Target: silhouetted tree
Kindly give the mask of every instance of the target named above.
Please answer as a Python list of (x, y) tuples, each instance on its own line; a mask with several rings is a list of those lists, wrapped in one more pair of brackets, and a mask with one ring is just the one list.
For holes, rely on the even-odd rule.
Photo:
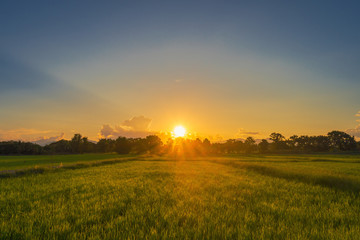
[(56, 141), (58, 142), (51, 143), (45, 146), (44, 149), (47, 153), (55, 153), (60, 154), (71, 153), (73, 152), (72, 149), (70, 141), (62, 139), (63, 140)]
[(131, 149), (132, 146), (130, 142), (127, 138), (123, 137), (118, 137), (115, 142), (115, 151), (119, 154), (126, 154), (130, 153)]
[(74, 134), (73, 138), (71, 139), (71, 143), (70, 143), (73, 153), (82, 153), (82, 138), (81, 134)]
[(160, 153), (161, 148), (163, 145), (162, 141), (161, 140), (158, 136), (154, 135), (150, 135), (145, 138), (145, 142), (147, 150), (151, 153)]
[(312, 151), (317, 151), (322, 152), (329, 151), (330, 147), (330, 141), (329, 137), (325, 136), (316, 136), (309, 138), (311, 139)]
[(111, 139), (106, 139), (102, 138), (104, 139), (100, 139), (96, 145), (97, 152), (106, 153), (114, 152), (115, 150), (115, 140)]
[(0, 142), (0, 154), (44, 154), (89, 153), (97, 152), (106, 153), (115, 151), (121, 154), (135, 153), (139, 154), (146, 153), (160, 154), (164, 153), (179, 154), (186, 156), (198, 156), (210, 154), (217, 154), (240, 153), (244, 152), (248, 153), (255, 152), (257, 149), (261, 153), (271, 152), (271, 150), (281, 151), (306, 152), (326, 152), (331, 150), (340, 151), (351, 151), (360, 150), (360, 142), (356, 142), (354, 138), (346, 133), (339, 131), (332, 131), (326, 136), (310, 136), (304, 135), (300, 136), (294, 135), (287, 139), (281, 134), (275, 132), (270, 135), (271, 143), (264, 139), (258, 145), (252, 137), (248, 137), (244, 142), (234, 139), (230, 139), (223, 143), (212, 143), (208, 140), (176, 138), (176, 139), (169, 138), (165, 146), (157, 135), (151, 135), (144, 138), (132, 138), (120, 137), (115, 140), (111, 139), (101, 139), (95, 144), (79, 134), (75, 134), (71, 140), (61, 140), (42, 147), (36, 144), (18, 141), (12, 141)]
[(311, 148), (309, 147), (310, 145), (309, 136), (304, 135), (299, 137), (294, 141), (296, 141), (295, 144), (297, 148), (301, 151), (307, 151)]
[(244, 143), (240, 140), (232, 139), (228, 139), (224, 144), (224, 151), (222, 152), (231, 153), (239, 153), (244, 151)]
[(44, 151), (40, 145), (28, 142), (16, 141), (3, 141), (5, 142), (0, 142), (0, 154), (9, 155), (19, 155), (17, 154), (30, 155), (40, 154)]
[(338, 131), (333, 131), (328, 133), (328, 137), (330, 142), (331, 147), (335, 150), (345, 151), (348, 150), (356, 150), (356, 143), (355, 138), (344, 132)]
[(288, 144), (291, 149), (296, 149), (297, 147), (297, 141), (299, 137), (297, 136), (299, 135), (292, 135), (288, 140)]
[(288, 148), (286, 143), (285, 138), (282, 134), (274, 132), (270, 134), (270, 140), (272, 140), (272, 146), (273, 150), (283, 150)]
[(248, 153), (249, 153), (253, 152), (256, 148), (256, 143), (255, 145), (256, 141), (253, 139), (255, 138), (249, 137), (245, 140), (244, 144), (245, 148), (245, 152)]
[(285, 140), (285, 138), (282, 134), (274, 132), (270, 134), (270, 140), (271, 140), (275, 143), (277, 143)]
[(232, 153), (236, 152), (236, 146), (235, 144), (236, 140), (234, 139), (229, 139), (223, 144), (224, 146), (225, 153)]
[(262, 139), (260, 143), (258, 144), (258, 148), (260, 153), (267, 153), (269, 149), (269, 144), (267, 140), (263, 139)]

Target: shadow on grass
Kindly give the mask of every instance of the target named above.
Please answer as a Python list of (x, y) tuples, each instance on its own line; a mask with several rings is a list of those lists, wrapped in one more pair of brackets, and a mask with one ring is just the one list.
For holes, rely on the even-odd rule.
[(358, 194), (360, 193), (360, 182), (354, 179), (344, 176), (337, 176), (321, 174), (316, 175), (308, 173), (298, 173), (291, 171), (287, 171), (276, 168), (265, 166), (253, 164), (240, 163), (232, 162), (223, 162), (217, 161), (214, 163), (218, 163), (233, 167), (238, 168), (249, 170), (265, 176), (284, 179), (290, 181), (294, 181), (303, 183), (308, 184), (321, 186), (338, 190), (343, 191), (352, 192)]
[(319, 158), (317, 159), (313, 159), (309, 161), (312, 162), (323, 162), (338, 163), (360, 163), (360, 161), (358, 160), (343, 161), (341, 160), (327, 159), (323, 159)]
[(98, 166), (114, 164), (130, 162), (131, 161), (136, 161), (140, 159), (138, 158), (133, 157), (131, 158), (112, 159), (110, 160), (96, 161), (90, 162), (80, 163), (64, 165), (50, 166), (40, 167), (36, 166), (32, 168), (25, 169), (9, 170), (4, 170), (0, 171), (0, 179), (3, 178), (20, 177), (26, 175), (36, 174), (40, 174), (46, 172), (51, 172), (63, 169), (68, 169), (72, 170), (84, 168), (94, 167)]

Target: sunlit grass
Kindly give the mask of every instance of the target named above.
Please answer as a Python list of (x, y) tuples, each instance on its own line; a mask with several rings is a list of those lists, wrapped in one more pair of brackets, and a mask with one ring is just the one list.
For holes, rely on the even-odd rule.
[(44, 167), (47, 166), (57, 166), (62, 163), (63, 165), (83, 162), (94, 161), (98, 161), (111, 159), (118, 158), (128, 157), (130, 155), (106, 154), (76, 154), (72, 155), (37, 155), (15, 156), (0, 156), (0, 170), (19, 169), (23, 169), (30, 168), (36, 166)]
[[(51, 238), (74, 239), (97, 238), (97, 239), (152, 238), (182, 239), (186, 238), (245, 239), (360, 239), (360, 201), (358, 188), (350, 184), (360, 182), (358, 157), (337, 157), (337, 161), (313, 161), (312, 157), (299, 156), (298, 162), (295, 155), (287, 162), (285, 157), (247, 157), (241, 156), (229, 158), (197, 158), (179, 161), (169, 158), (149, 158), (94, 167), (47, 172), (14, 178), (0, 179), (0, 237), (6, 239)], [(318, 179), (329, 176), (329, 181), (324, 184)], [(322, 156), (326, 160), (332, 160), (333, 157)], [(348, 181), (343, 189), (344, 179)]]

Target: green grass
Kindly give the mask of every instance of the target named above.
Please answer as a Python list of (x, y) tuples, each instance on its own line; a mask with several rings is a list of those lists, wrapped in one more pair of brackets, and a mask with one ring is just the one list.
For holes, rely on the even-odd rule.
[(32, 168), (36, 166), (44, 167), (51, 166), (57, 166), (62, 163), (63, 165), (80, 163), (85, 162), (97, 161), (128, 157), (130, 155), (106, 154), (77, 154), (75, 155), (37, 155), (15, 156), (0, 156), (0, 170), (11, 170)]
[[(42, 174), (32, 174), (19, 177), (0, 179), (0, 239), (107, 239), (156, 239), (160, 238), (171, 239), (303, 239), (360, 239), (360, 155), (308, 155), (250, 156), (242, 155), (225, 157), (199, 158), (180, 160), (163, 157), (151, 157), (125, 160), (109, 165), (90, 165), (86, 168), (62, 169), (55, 171), (46, 171)], [(116, 158), (118, 156), (100, 155), (94, 155), (94, 161)], [(91, 162), (91, 155), (84, 155), (85, 162)], [(34, 158), (36, 165), (41, 160)]]

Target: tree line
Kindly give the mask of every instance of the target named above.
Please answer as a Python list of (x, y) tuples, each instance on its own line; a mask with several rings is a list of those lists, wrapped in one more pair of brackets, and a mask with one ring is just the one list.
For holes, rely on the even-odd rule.
[(263, 139), (258, 143), (254, 138), (249, 137), (243, 141), (236, 139), (229, 139), (224, 142), (211, 143), (208, 139), (200, 140), (199, 138), (194, 140), (181, 138), (169, 139), (164, 143), (157, 135), (150, 135), (145, 138), (133, 138), (119, 137), (116, 139), (101, 139), (96, 143), (89, 141), (87, 137), (84, 137), (80, 134), (75, 134), (71, 140), (61, 140), (49, 144), (43, 147), (34, 143), (18, 141), (6, 141), (0, 142), (0, 155), (27, 155), (50, 154), (71, 154), (94, 153), (111, 153), (116, 152), (120, 154), (143, 154), (147, 153), (154, 154), (177, 154), (198, 156), (198, 155), (221, 154), (254, 153), (296, 153), (329, 152), (360, 151), (360, 142), (357, 142), (354, 137), (344, 132), (338, 131), (331, 131), (327, 135), (313, 136), (304, 135), (300, 136), (294, 135), (287, 139), (280, 133), (275, 132), (270, 134), (269, 139)]

